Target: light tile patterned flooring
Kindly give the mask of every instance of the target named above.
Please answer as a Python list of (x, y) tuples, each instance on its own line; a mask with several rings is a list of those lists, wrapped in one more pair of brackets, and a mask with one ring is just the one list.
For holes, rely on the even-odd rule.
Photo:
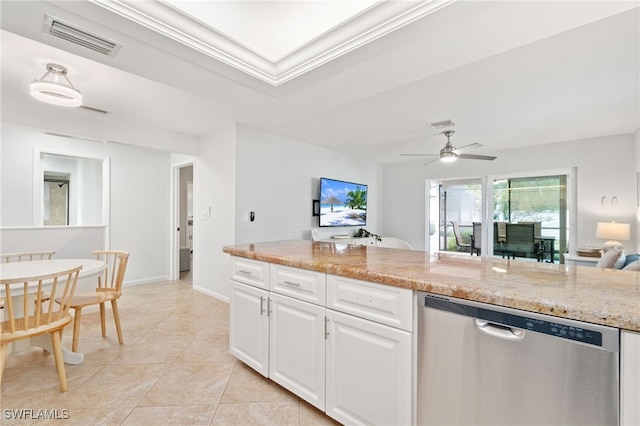
[[(9, 355), (2, 380), (0, 400), (0, 424), (46, 424), (50, 422), (68, 425), (220, 425), (336, 425), (333, 420), (283, 388), (258, 374), (228, 353), (228, 304), (194, 290), (188, 281), (168, 281), (125, 288), (119, 306), (125, 344), (118, 344), (110, 308), (107, 312), (107, 338), (101, 336), (98, 312), (83, 312), (79, 351), (85, 354), (85, 362), (79, 365), (65, 365), (70, 389), (61, 394), (53, 356), (37, 348)], [(27, 419), (15, 420), (12, 410), (26, 410), (35, 417), (45, 409), (50, 416), (57, 409), (58, 417), (69, 417), (65, 420)], [(72, 324), (64, 329), (63, 344), (71, 346)]]

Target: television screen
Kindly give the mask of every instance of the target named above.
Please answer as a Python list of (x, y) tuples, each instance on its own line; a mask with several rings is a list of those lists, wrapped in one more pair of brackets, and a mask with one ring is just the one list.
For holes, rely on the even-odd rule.
[(327, 227), (350, 226), (362, 226), (366, 225), (367, 185), (348, 182), (325, 178), (320, 178), (320, 227)]

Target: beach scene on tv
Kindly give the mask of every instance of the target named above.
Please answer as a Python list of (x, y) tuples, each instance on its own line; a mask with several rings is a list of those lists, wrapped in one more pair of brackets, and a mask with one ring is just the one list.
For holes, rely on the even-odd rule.
[(367, 185), (346, 182), (328, 179), (321, 179), (320, 196), (320, 226), (366, 226)]

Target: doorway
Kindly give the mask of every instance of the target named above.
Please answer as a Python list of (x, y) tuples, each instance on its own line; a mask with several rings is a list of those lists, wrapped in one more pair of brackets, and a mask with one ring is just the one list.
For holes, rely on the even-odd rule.
[(193, 214), (194, 210), (194, 165), (193, 160), (174, 165), (173, 170), (174, 183), (173, 210), (173, 215), (174, 231), (172, 241), (172, 248), (173, 266), (171, 275), (173, 280), (178, 279), (192, 284), (194, 271), (193, 259), (195, 223)]

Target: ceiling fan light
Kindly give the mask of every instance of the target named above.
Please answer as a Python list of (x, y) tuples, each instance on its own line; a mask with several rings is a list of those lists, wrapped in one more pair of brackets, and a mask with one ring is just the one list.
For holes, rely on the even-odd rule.
[(82, 105), (82, 94), (74, 87), (66, 76), (67, 71), (65, 67), (54, 64), (47, 64), (47, 71), (44, 76), (38, 80), (34, 80), (30, 86), (31, 95), (40, 101), (59, 106), (72, 107), (77, 107)]
[(447, 153), (449, 154), (444, 154), (440, 157), (440, 161), (448, 163), (453, 162), (457, 160), (457, 156), (456, 155), (452, 153)]

